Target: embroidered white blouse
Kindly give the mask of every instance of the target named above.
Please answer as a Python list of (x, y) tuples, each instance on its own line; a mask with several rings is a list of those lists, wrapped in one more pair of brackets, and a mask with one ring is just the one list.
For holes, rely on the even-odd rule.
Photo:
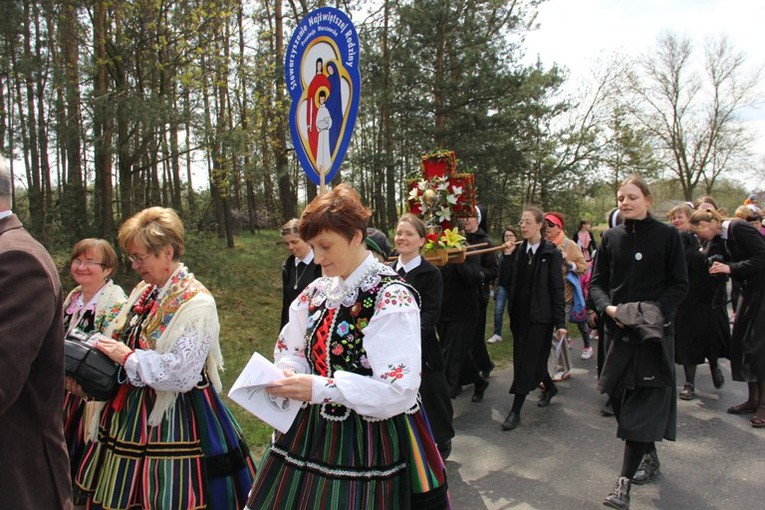
[[(386, 419), (407, 411), (416, 404), (421, 370), (420, 312), (412, 293), (402, 285), (394, 283), (385, 288), (389, 293), (400, 296), (395, 307), (387, 304), (378, 295), (373, 315), (363, 331), (363, 345), (373, 375), (367, 376), (340, 370), (328, 377), (313, 375), (311, 404), (334, 403), (343, 405), (362, 415), (375, 419)], [(275, 348), (275, 362), (278, 367), (291, 369), (297, 373), (311, 373), (305, 354), (305, 334), (308, 321), (309, 303), (305, 296), (317, 285), (328, 288), (328, 292), (317, 292), (313, 298), (316, 304), (323, 302), (326, 308), (351, 307), (356, 301), (360, 287), (365, 290), (377, 285), (383, 275), (394, 274), (392, 269), (379, 263), (371, 255), (345, 280), (339, 277), (322, 278), (311, 283), (290, 306), (289, 321), (283, 328), (279, 338), (282, 348)]]

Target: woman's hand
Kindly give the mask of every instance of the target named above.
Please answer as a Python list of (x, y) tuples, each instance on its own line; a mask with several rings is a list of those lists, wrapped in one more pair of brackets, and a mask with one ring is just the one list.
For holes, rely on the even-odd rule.
[(617, 307), (614, 305), (610, 305), (606, 307), (605, 311), (608, 316), (612, 318), (617, 326), (624, 329), (624, 325), (617, 320), (616, 321)]
[(309, 402), (311, 401), (312, 394), (313, 376), (304, 374), (295, 374), (292, 370), (284, 369), (285, 378), (273, 382), (266, 386), (266, 390), (271, 394), (276, 396)]
[(716, 260), (709, 269), (709, 274), (730, 274), (730, 266), (726, 264), (722, 263)]
[(515, 242), (509, 241), (503, 244), (503, 250), (506, 255), (509, 255), (513, 253), (516, 247), (516, 246)]
[(80, 398), (86, 399), (87, 397), (86, 393), (82, 389), (80, 385), (72, 378), (66, 375), (65, 380), (65, 389), (72, 394)]
[(98, 341), (95, 345), (96, 348), (108, 356), (113, 361), (121, 365), (126, 355), (132, 351), (128, 346), (121, 342), (110, 339), (102, 335), (98, 335), (97, 338)]
[(565, 338), (565, 337), (567, 334), (567, 329), (565, 328), (558, 328), (556, 332), (557, 337), (559, 340)]

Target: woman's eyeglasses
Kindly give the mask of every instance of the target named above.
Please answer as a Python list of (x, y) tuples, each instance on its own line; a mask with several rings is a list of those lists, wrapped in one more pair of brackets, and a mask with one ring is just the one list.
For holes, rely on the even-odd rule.
[(136, 264), (140, 265), (147, 257), (151, 255), (151, 253), (147, 253), (143, 255), (128, 255), (128, 258), (132, 264)]
[(84, 260), (76, 258), (71, 260), (71, 264), (76, 267), (83, 266), (90, 268), (97, 266), (102, 266), (104, 265), (100, 262), (95, 261), (91, 260)]

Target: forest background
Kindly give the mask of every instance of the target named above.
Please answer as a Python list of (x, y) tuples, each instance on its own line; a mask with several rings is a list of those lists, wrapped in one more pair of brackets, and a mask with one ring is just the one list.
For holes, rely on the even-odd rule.
[(614, 204), (615, 184), (632, 171), (641, 173), (656, 183), (658, 206), (713, 193), (731, 212), (749, 192), (733, 177), (765, 167), (750, 150), (753, 137), (740, 117), (741, 110), (759, 103), (755, 92), (761, 74), (724, 35), (702, 44), (668, 31), (644, 55), (606, 57), (594, 66), (591, 79), (565, 94), (566, 69), (524, 64), (525, 38), (534, 28), (540, 0), (446, 0), (312, 1), (198, 0), (8, 0), (0, 3), (0, 149), (11, 158), (17, 189), (13, 208), (32, 233), (52, 247), (93, 235), (113, 240), (120, 222), (145, 206), (161, 204), (177, 209), (190, 229), (213, 230), (233, 248), (237, 231), (274, 228), (298, 213), (316, 193), (298, 167), (286, 125), (288, 108), (283, 79), (284, 47), (295, 25), (313, 8), (330, 4), (351, 13), (361, 41), (362, 100), (352, 144), (337, 180), (351, 183), (374, 212), (373, 225), (388, 231), (405, 208), (406, 178), (418, 172), (420, 154), (445, 147), (456, 151), (462, 170), (475, 171), (479, 202), (488, 208), (491, 233), (513, 222), (526, 202), (565, 212), (571, 228), (580, 217), (599, 222)]

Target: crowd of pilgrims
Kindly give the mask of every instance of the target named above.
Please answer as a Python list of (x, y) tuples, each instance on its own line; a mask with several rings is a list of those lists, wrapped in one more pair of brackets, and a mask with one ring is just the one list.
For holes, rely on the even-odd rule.
[[(503, 229), (499, 248), (436, 268), (422, 253), (428, 231), (420, 218), (406, 213), (398, 220), (391, 244), (385, 233), (367, 226), (370, 215), (353, 189), (343, 184), (311, 201), (301, 217), (283, 224), (280, 235), (290, 254), (282, 265), (283, 296), (280, 331), (272, 356), (286, 377), (268, 387), (271, 394), (304, 402), (288, 432), (275, 432), (262, 460), (255, 462), (237, 423), (221, 399), (219, 327), (214, 297), (181, 261), (184, 251), (184, 228), (175, 211), (153, 206), (124, 223), (117, 240), (142, 280), (128, 295), (110, 280), (119, 259), (108, 241), (83, 239), (71, 250), (71, 274), (78, 285), (63, 302), (64, 329), (96, 334), (98, 348), (121, 366), (121, 390), (108, 402), (94, 401), (71, 377), (66, 380), (63, 419), (75, 505), (91, 509), (170, 508), (260, 509), (267, 508), (450, 508), (445, 464), (454, 435), (452, 401), (471, 386), (470, 400), (480, 406), (494, 367), (486, 345), (503, 342), (503, 321), (508, 315), (513, 345), (513, 378), (503, 431), (520, 427), (522, 408), (529, 394), (538, 390), (537, 407), (547, 407), (559, 391), (556, 383), (570, 377), (572, 352), (580, 352), (568, 331), (575, 324), (582, 342), (580, 358), (595, 363), (604, 400), (602, 415), (617, 417), (617, 435), (624, 440), (623, 463), (612, 492), (603, 501), (612, 508), (629, 508), (631, 485), (653, 482), (661, 469), (655, 443), (675, 439), (677, 399), (695, 399), (697, 365), (708, 363), (715, 389), (726, 383), (719, 359), (730, 359), (732, 380), (748, 383), (748, 399), (727, 412), (751, 416), (751, 427), (765, 427), (765, 339), (755, 333), (765, 325), (765, 246), (759, 209), (753, 199), (733, 218), (725, 218), (709, 196), (671, 208), (666, 223), (651, 214), (651, 191), (639, 176), (630, 176), (621, 186), (599, 243), (586, 220), (567, 238), (564, 214), (527, 206), (516, 224)], [(485, 210), (477, 206), (475, 215), (458, 219), (468, 245), (493, 246), (487, 232)], [(485, 340), (487, 312), (493, 296), (492, 336)], [(675, 363), (682, 367), (683, 381), (675, 378)], [(727, 314), (731, 295), (735, 314)]]

